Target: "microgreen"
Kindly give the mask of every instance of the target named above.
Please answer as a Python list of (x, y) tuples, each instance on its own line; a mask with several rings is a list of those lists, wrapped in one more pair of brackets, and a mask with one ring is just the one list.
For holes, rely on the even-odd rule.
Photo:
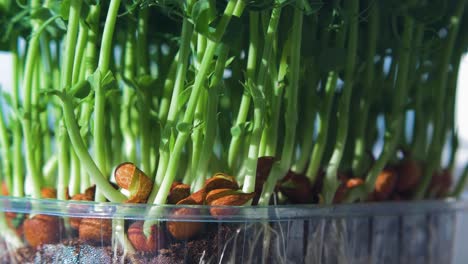
[[(468, 48), (466, 1), (381, 1), (231, 0), (227, 1), (195, 0), (28, 1), (0, 1), (0, 49), (13, 55), (13, 82), (9, 93), (1, 92), (0, 141), (2, 164), (2, 179), (11, 195), (40, 198), (41, 187), (56, 187), (59, 200), (84, 191), (91, 185), (97, 185), (95, 201), (125, 202), (129, 199), (111, 185), (113, 168), (124, 162), (132, 162), (153, 182), (147, 203), (165, 204), (173, 182), (180, 181), (190, 186), (192, 192), (200, 191), (209, 177), (219, 172), (233, 175), (244, 193), (256, 193), (258, 204), (267, 205), (288, 173), (302, 174), (322, 203), (336, 203), (336, 194), (349, 178), (361, 178), (361, 184), (347, 191), (342, 201), (350, 202), (370, 200), (380, 173), (385, 169), (410, 160), (422, 165), (424, 174), (408, 195), (415, 199), (433, 198), (441, 191), (432, 187), (435, 173), (453, 170), (459, 141), (454, 108), (460, 59)], [(259, 165), (259, 157), (272, 157), (273, 163), (267, 169)], [(460, 195), (467, 172), (451, 194)], [(444, 163), (442, 155), (445, 148), (449, 150), (448, 162)], [(381, 143), (383, 147), (380, 153), (372, 150)], [(278, 196), (279, 202), (284, 202), (284, 196)]]

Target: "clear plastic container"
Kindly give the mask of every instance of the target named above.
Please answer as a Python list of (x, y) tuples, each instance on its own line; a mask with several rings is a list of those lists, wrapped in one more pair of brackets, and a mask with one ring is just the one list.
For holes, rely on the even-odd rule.
[[(455, 235), (459, 228), (458, 217), (468, 212), (468, 202), (451, 200), (437, 201), (372, 203), (326, 206), (309, 205), (305, 206), (231, 207), (185, 206), (149, 206), (143, 205), (79, 202), (0, 197), (1, 224), (0, 245), (0, 263), (451, 263), (454, 256)], [(53, 229), (56, 235), (56, 242), (43, 244), (35, 247), (28, 244), (25, 228), (21, 229), (26, 217), (47, 215), (59, 220)], [(159, 227), (156, 250), (151, 252), (139, 251), (130, 238), (133, 224), (141, 221), (151, 221)], [(93, 219), (97, 222), (112, 218), (110, 229), (100, 225), (94, 233), (96, 239), (91, 241), (81, 238), (81, 227), (74, 229), (71, 221), (84, 218)], [(197, 227), (196, 234), (189, 238), (175, 238), (169, 227), (178, 223), (192, 228)], [(222, 217), (214, 218), (210, 213), (215, 208)], [(186, 211), (183, 215), (174, 212), (182, 209)], [(37, 230), (37, 236), (41, 234), (42, 227)]]

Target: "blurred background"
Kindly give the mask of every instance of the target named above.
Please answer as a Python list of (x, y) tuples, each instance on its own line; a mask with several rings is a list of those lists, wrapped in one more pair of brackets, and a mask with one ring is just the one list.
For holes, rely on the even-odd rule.
[[(460, 147), (457, 158), (458, 162), (457, 161), (458, 176), (463, 168), (464, 164), (468, 163), (468, 56), (465, 55), (460, 66), (460, 71), (458, 83), (457, 106), (457, 121), (459, 129), (460, 143)], [(457, 233), (455, 260), (454, 258), (453, 263), (468, 263), (468, 251), (466, 250), (468, 242), (468, 237), (466, 236), (468, 233), (468, 213), (466, 213), (458, 220), (459, 226), (459, 230)], [(465, 194), (465, 199), (468, 199), (468, 195)], [(465, 187), (465, 192), (468, 190), (466, 185)]]

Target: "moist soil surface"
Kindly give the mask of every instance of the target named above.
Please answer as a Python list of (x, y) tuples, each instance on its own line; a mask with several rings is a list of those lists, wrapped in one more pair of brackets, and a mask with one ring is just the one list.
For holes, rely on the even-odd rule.
[(0, 257), (0, 263), (108, 263), (160, 263), (164, 264), (191, 263), (216, 263), (223, 262), (223, 250), (229, 250), (226, 246), (235, 232), (237, 232), (235, 226), (211, 224), (206, 226), (203, 236), (199, 236), (187, 241), (181, 241), (171, 240), (156, 254), (150, 254), (141, 252), (124, 254), (120, 249), (115, 250), (110, 246), (93, 245), (85, 244), (77, 238), (67, 239), (58, 244), (47, 244), (34, 248), (30, 246), (20, 248), (15, 251)]

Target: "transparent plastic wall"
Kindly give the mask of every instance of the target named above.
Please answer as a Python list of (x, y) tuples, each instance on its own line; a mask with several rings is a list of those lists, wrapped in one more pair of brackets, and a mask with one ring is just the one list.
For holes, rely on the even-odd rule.
[[(52, 200), (29, 200), (1, 197), (0, 208), (7, 220), (15, 215), (15, 223), (9, 222), (1, 231), (0, 263), (451, 263), (455, 259), (456, 233), (462, 228), (457, 221), (468, 209), (468, 203), (451, 201), (341, 205), (325, 207), (313, 206), (276, 206), (253, 208), (226, 207), (182, 206), (149, 207), (145, 206), (83, 203), (79, 202), (63, 202)], [(21, 232), (22, 221), (17, 219), (27, 215), (49, 215), (58, 220), (55, 230), (58, 237), (55, 242), (32, 247)], [(160, 228), (155, 240), (157, 250), (150, 252), (139, 251), (132, 246), (125, 234), (132, 235), (131, 229), (135, 222), (156, 221)], [(82, 236), (81, 224), (76, 230), (70, 222), (81, 218), (91, 219), (98, 224), (93, 231), (94, 239), (88, 239)], [(197, 227), (196, 235), (188, 239), (175, 238), (171, 229), (175, 226), (180, 229)], [(215, 208), (224, 218), (213, 218), (209, 212)], [(182, 209), (191, 211), (180, 216), (175, 212)]]

